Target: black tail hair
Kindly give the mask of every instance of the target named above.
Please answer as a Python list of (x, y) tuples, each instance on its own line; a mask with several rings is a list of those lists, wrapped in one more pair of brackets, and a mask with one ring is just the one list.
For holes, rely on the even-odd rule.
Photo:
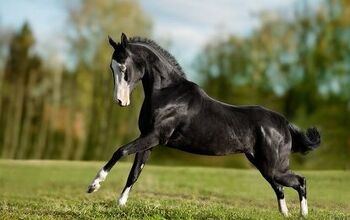
[(292, 138), (292, 152), (299, 152), (303, 154), (305, 154), (315, 149), (320, 145), (321, 141), (321, 137), (319, 132), (316, 127), (312, 127), (307, 129), (306, 133), (305, 133), (299, 129), (299, 128), (292, 124), (289, 124), (289, 130), (291, 134)]

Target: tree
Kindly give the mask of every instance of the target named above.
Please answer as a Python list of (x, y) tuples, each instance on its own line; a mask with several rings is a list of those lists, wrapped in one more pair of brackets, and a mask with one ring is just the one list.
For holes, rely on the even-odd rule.
[(32, 49), (35, 42), (31, 29), (28, 23), (25, 23), (22, 27), (19, 32), (14, 34), (10, 42), (8, 58), (5, 65), (5, 70), (3, 78), (3, 87), (4, 85), (3, 95), (1, 101), (3, 107), (0, 119), (2, 126), (1, 138), (3, 147), (2, 152), (3, 157), (15, 158), (24, 152), (28, 143), (25, 141), (28, 141), (30, 119), (31, 115), (29, 113), (32, 109), (30, 93), (33, 85), (33, 81), (40, 71), (41, 65), (41, 59), (37, 56), (32, 54)]

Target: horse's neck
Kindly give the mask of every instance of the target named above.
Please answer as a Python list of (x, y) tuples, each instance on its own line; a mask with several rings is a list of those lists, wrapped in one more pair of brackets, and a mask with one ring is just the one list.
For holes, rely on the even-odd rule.
[(186, 79), (182, 77), (175, 74), (177, 74), (174, 69), (160, 68), (148, 68), (150, 69), (146, 69), (145, 74), (142, 80), (145, 96), (146, 97), (152, 96), (153, 95), (155, 91), (159, 91), (162, 89), (173, 86), (185, 80)]
[[(160, 54), (153, 48), (147, 45), (141, 44), (135, 44), (138, 52), (142, 49), (145, 53), (141, 55), (142, 62), (145, 67), (145, 73), (142, 79), (143, 87), (144, 87), (145, 97), (153, 96), (152, 95), (155, 91), (159, 91), (165, 88), (176, 85), (176, 84), (181, 82), (186, 79), (180, 75), (177, 71), (178, 71), (165, 57)], [(152, 60), (152, 62), (149, 61)]]

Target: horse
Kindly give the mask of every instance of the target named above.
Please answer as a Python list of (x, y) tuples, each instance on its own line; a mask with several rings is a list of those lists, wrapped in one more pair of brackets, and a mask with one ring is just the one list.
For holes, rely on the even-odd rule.
[(140, 132), (140, 136), (129, 143), (122, 146), (114, 152), (111, 158), (99, 171), (87, 189), (88, 194), (97, 191), (114, 165), (123, 157), (135, 153), (135, 158), (124, 188), (118, 200), (118, 204), (122, 206), (126, 204), (130, 190), (138, 178), (153, 148), (159, 145), (176, 149), (195, 154), (221, 156), (238, 153), (244, 153), (248, 160), (256, 167), (271, 186), (275, 193), (277, 198), (279, 210), (284, 216), (288, 216), (288, 209), (284, 197), (283, 187), (291, 187), (298, 192), (300, 204), (300, 214), (305, 217), (308, 213), (306, 183), (305, 177), (296, 174), (289, 169), (289, 155), (293, 152), (298, 152), (304, 154), (318, 147), (321, 142), (320, 132), (314, 127), (308, 128), (305, 132), (289, 122), (284, 116), (261, 106), (236, 106), (223, 103), (210, 97), (196, 84), (187, 79), (183, 70), (174, 57), (168, 52), (153, 41), (145, 38), (137, 37), (128, 38), (123, 32), (120, 42), (116, 42), (109, 36), (109, 43), (114, 50), (110, 66), (114, 82), (113, 101), (123, 107), (130, 105), (130, 95), (138, 81), (142, 82), (144, 93), (144, 99), (139, 116), (138, 125)]

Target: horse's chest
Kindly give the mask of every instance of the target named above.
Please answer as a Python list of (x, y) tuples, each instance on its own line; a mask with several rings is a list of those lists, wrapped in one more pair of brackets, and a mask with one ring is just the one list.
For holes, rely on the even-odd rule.
[(154, 126), (154, 121), (151, 116), (151, 111), (147, 110), (149, 109), (142, 108), (140, 114), (138, 122), (140, 132), (143, 134), (145, 134), (152, 130)]

